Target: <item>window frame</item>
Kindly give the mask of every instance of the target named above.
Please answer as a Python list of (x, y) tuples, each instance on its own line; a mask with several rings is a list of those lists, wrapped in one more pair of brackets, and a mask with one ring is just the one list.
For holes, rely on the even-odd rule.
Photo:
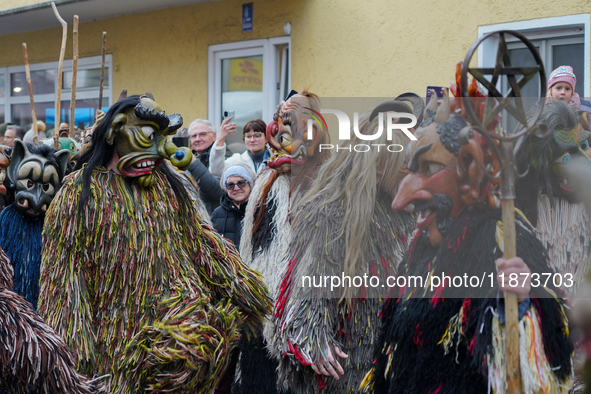
[[(222, 60), (237, 57), (263, 55), (263, 98), (262, 119), (266, 122), (270, 120), (278, 103), (273, 98), (282, 91), (289, 92), (291, 85), (291, 36), (285, 36), (277, 37), (234, 42), (222, 44), (210, 45), (208, 49), (208, 107), (207, 112), (208, 118), (216, 128), (222, 123), (221, 93), (222, 67)], [(279, 46), (287, 44), (287, 71), (279, 69)], [(281, 86), (282, 71), (287, 73), (288, 87)]]
[[(591, 14), (587, 13), (557, 17), (544, 18), (482, 26), (478, 27), (478, 37), (497, 30), (514, 30), (524, 35), (531, 40), (557, 39), (583, 35), (584, 53), (584, 97), (591, 97)], [(478, 67), (484, 67), (494, 65), (498, 40), (491, 39), (484, 42), (481, 48), (478, 52)], [(541, 54), (545, 63), (549, 54)], [(547, 79), (551, 70), (545, 70)]]
[[(4, 105), (5, 111), (5, 122), (12, 122), (12, 105), (17, 104), (30, 104), (30, 99), (28, 94), (21, 96), (12, 96), (11, 92), (10, 77), (12, 73), (25, 73), (25, 65), (7, 67), (0, 68), (0, 74), (3, 74), (5, 90), (5, 97), (0, 97), (0, 105)], [(56, 78), (54, 81), (54, 93), (48, 94), (40, 94), (34, 95), (35, 104), (40, 103), (55, 102), (57, 95), (57, 74), (59, 61), (30, 64), (30, 71), (50, 70), (52, 69), (56, 71)], [(113, 75), (112, 54), (107, 54), (105, 58), (105, 65), (108, 69), (108, 77), (109, 85), (104, 87), (103, 92), (103, 107), (106, 106), (110, 107), (112, 103)], [(102, 63), (102, 56), (78, 58), (78, 71), (86, 69), (101, 67)], [(99, 91), (99, 87), (94, 88), (76, 88), (76, 100), (93, 99), (98, 99)], [(71, 88), (65, 89), (61, 90), (61, 101), (71, 101)], [(72, 71), (72, 59), (64, 60), (62, 72)]]

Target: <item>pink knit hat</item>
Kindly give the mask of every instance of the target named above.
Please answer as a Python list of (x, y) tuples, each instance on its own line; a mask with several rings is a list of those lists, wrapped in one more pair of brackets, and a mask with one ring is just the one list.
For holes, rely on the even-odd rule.
[(574, 92), (575, 88), (576, 82), (576, 77), (571, 66), (560, 66), (551, 72), (548, 82), (548, 89), (552, 89), (552, 86), (560, 82), (564, 82), (568, 83), (571, 87)]

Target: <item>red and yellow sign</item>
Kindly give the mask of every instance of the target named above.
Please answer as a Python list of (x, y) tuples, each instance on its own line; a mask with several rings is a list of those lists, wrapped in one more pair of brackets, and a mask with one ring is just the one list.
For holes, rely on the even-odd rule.
[(263, 62), (260, 60), (255, 60), (248, 58), (235, 58), (230, 60), (230, 69), (228, 85), (228, 91), (263, 91)]

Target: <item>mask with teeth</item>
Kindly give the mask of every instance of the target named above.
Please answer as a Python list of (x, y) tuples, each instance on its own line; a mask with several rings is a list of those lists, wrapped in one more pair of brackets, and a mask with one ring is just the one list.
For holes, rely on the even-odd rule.
[(15, 140), (7, 171), (11, 186), (15, 191), (15, 200), (14, 205), (17, 211), (27, 218), (34, 220), (44, 216), (52, 200), (60, 186), (66, 170), (70, 152), (65, 149), (55, 153), (52, 147), (44, 145), (39, 146), (27, 145), (19, 140)]
[(141, 96), (139, 104), (134, 107), (127, 108), (124, 112), (117, 114), (114, 118), (107, 136), (107, 142), (115, 145), (118, 156), (117, 169), (124, 176), (135, 179), (141, 187), (152, 187), (156, 181), (154, 173), (156, 167), (165, 159), (170, 160), (173, 165), (183, 170), (189, 166), (192, 158), (190, 150), (184, 147), (179, 148), (171, 142), (167, 141), (167, 136), (174, 134), (176, 130), (182, 126), (182, 117), (177, 114), (167, 116), (161, 108), (151, 97)]
[[(316, 148), (325, 135), (322, 125), (319, 125), (312, 115), (315, 110), (312, 110), (314, 95), (310, 97), (304, 95), (296, 94), (288, 99), (283, 105), (278, 107), (274, 116), (274, 120), (267, 125), (267, 139), (274, 152), (268, 162), (268, 167), (284, 172), (290, 172), (293, 166), (303, 167), (315, 154)], [(308, 130), (308, 119), (313, 119), (311, 130)]]
[(485, 185), (483, 142), (472, 133), (460, 138), (461, 131), (466, 129), (467, 123), (461, 115), (451, 113), (446, 93), (442, 103), (438, 109), (436, 98), (431, 100), (426, 108), (425, 119), (415, 134), (417, 140), (410, 143), (408, 147), (409, 158), (408, 173), (402, 181), (392, 204), (393, 209), (399, 211), (410, 205), (414, 205), (414, 211), (417, 215), (417, 228), (426, 234), (432, 247), (437, 247), (441, 244), (443, 235), (462, 210), (483, 200), (487, 193), (482, 193)]

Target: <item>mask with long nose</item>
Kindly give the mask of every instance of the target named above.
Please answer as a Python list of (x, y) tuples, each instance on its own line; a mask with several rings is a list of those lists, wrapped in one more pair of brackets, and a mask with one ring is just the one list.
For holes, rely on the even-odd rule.
[(483, 156), (480, 144), (470, 135), (462, 145), (459, 141), (460, 133), (467, 125), (463, 117), (451, 113), (446, 94), (442, 103), (437, 109), (436, 97), (431, 99), (426, 109), (425, 120), (415, 134), (417, 140), (409, 143), (409, 172), (402, 181), (392, 204), (393, 209), (399, 211), (410, 205), (417, 214), (417, 228), (428, 235), (431, 246), (437, 247), (441, 244), (442, 238), (451, 223), (465, 207), (476, 204), (479, 200), (480, 184), (483, 178)]

